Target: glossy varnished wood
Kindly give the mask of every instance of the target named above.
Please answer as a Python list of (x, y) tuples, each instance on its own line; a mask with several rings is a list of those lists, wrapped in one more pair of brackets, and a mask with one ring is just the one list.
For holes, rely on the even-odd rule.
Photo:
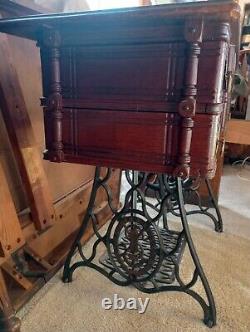
[(58, 15), (44, 15), (0, 21), (0, 30), (37, 40), (41, 50), (43, 78), (43, 99), (47, 151), (44, 157), (52, 161), (81, 163), (168, 173), (181, 176), (193, 175), (212, 176), (216, 162), (216, 145), (219, 135), (221, 114), (225, 112), (228, 94), (228, 78), (233, 70), (229, 60), (231, 44), (236, 42), (239, 9), (234, 1), (222, 1), (176, 5), (170, 5)]

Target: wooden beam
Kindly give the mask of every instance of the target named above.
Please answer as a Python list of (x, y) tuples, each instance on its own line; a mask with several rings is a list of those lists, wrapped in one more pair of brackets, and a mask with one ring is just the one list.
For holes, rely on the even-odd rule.
[(2, 271), (0, 269), (0, 331), (7, 332), (19, 332), (20, 330), (20, 320), (14, 316), (14, 311), (10, 303), (10, 300), (7, 291), (4, 278), (3, 277)]
[(43, 166), (40, 152), (36, 144), (31, 122), (27, 111), (18, 76), (15, 69), (7, 36), (4, 34), (0, 34), (0, 105), (10, 140), (19, 168), (28, 197), (33, 219), (37, 229), (41, 230), (45, 229), (53, 223), (55, 216), (51, 195)]
[[(61, 201), (55, 206), (56, 216), (57, 221), (53, 226), (45, 232), (40, 234), (32, 239), (27, 240), (29, 246), (37, 256), (43, 258), (46, 256), (68, 237), (80, 227), (81, 214), (85, 212), (86, 207), (91, 190), (91, 182), (88, 186), (81, 190), (73, 196), (69, 196)], [(83, 193), (84, 195), (84, 201), (83, 198)]]
[[(22, 232), (30, 250), (32, 251), (34, 255), (42, 259), (48, 255), (57, 247), (61, 245), (64, 241), (67, 238), (77, 231), (79, 227), (87, 206), (93, 181), (92, 180), (81, 186), (81, 187), (64, 197), (54, 204), (54, 206), (56, 213), (56, 221), (53, 226), (49, 228), (46, 232), (38, 233), (33, 224), (28, 212), (19, 216), (20, 223), (23, 224)], [(112, 191), (114, 200), (113, 201), (113, 206), (119, 206), (119, 201), (121, 174), (120, 170), (114, 168), (109, 184)], [(101, 211), (105, 211), (106, 207), (103, 205), (107, 203), (107, 196), (104, 191), (104, 190), (98, 194), (97, 203), (97, 209), (99, 205)], [(104, 215), (103, 219), (106, 223), (108, 213), (101, 212), (100, 216)], [(27, 245), (25, 249), (26, 252)]]
[[(16, 212), (15, 208), (8, 186), (3, 169), (0, 162), (0, 257), (6, 258), (10, 256), (11, 253), (23, 246), (25, 242), (22, 230)], [(0, 263), (2, 259), (0, 258)]]
[(15, 262), (11, 259), (2, 264), (2, 268), (11, 278), (15, 280), (17, 284), (23, 288), (23, 289), (28, 290), (32, 289), (33, 285), (22, 273), (15, 268)]

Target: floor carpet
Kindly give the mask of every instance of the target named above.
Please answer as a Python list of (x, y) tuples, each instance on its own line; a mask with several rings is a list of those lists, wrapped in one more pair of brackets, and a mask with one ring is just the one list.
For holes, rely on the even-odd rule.
[[(22, 321), (22, 332), (82, 332), (103, 331), (118, 332), (143, 331), (147, 332), (156, 331), (172, 332), (177, 331), (209, 331), (202, 321), (202, 311), (199, 305), (188, 295), (177, 293), (163, 293), (152, 295), (143, 294), (131, 287), (124, 288), (115, 285), (98, 273), (87, 268), (80, 268), (75, 273), (72, 284), (62, 284), (61, 279), (62, 270), (42, 289), (33, 298), (18, 314)], [(202, 264), (207, 276), (215, 298), (217, 309), (217, 325), (211, 331), (250, 331), (250, 195), (249, 182), (239, 179), (236, 170), (226, 167), (224, 174), (221, 192), (220, 206), (224, 221), (225, 229), (223, 234), (214, 233), (211, 221), (204, 217), (195, 218), (190, 221), (192, 235)], [(102, 299), (106, 297), (113, 298), (115, 293), (126, 299), (133, 297), (145, 299), (147, 297), (151, 298), (145, 314), (140, 314), (135, 310), (104, 310), (101, 305)], [(193, 268), (188, 251), (184, 254), (182, 274), (188, 277), (192, 275)], [(90, 249), (91, 240), (87, 245)], [(202, 290), (199, 284), (197, 290)]]

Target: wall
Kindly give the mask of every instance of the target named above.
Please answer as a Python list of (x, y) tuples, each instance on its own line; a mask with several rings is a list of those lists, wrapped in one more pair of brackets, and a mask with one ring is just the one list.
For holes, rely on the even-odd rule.
[(34, 0), (37, 4), (48, 7), (49, 8), (55, 11), (62, 11), (66, 12), (77, 11), (83, 11), (88, 9), (95, 10), (106, 8), (125, 7), (135, 6), (139, 6), (139, 5), (146, 1), (137, 0), (60, 0), (54, 0), (50, 1), (46, 0)]
[(49, 8), (52, 10), (54, 10), (56, 12), (66, 11), (70, 11), (87, 10), (89, 7), (87, 3), (87, 1), (83, 0), (34, 0), (35, 3), (42, 6)]

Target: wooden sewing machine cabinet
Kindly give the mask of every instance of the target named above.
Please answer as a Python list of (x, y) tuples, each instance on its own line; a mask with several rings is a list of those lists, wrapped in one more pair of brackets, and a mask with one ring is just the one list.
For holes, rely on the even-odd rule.
[(216, 145), (227, 104), (228, 86), (228, 78), (233, 70), (232, 61), (235, 51), (231, 46), (235, 41), (237, 34), (237, 23), (238, 7), (230, 1), (213, 2), (176, 5), (168, 5), (73, 14), (44, 15), (1, 21), (0, 30), (27, 38), (37, 40), (41, 51), (43, 82), (43, 96), (46, 142), (45, 158), (55, 162), (68, 162), (89, 164), (184, 175), (213, 175), (216, 165)]

